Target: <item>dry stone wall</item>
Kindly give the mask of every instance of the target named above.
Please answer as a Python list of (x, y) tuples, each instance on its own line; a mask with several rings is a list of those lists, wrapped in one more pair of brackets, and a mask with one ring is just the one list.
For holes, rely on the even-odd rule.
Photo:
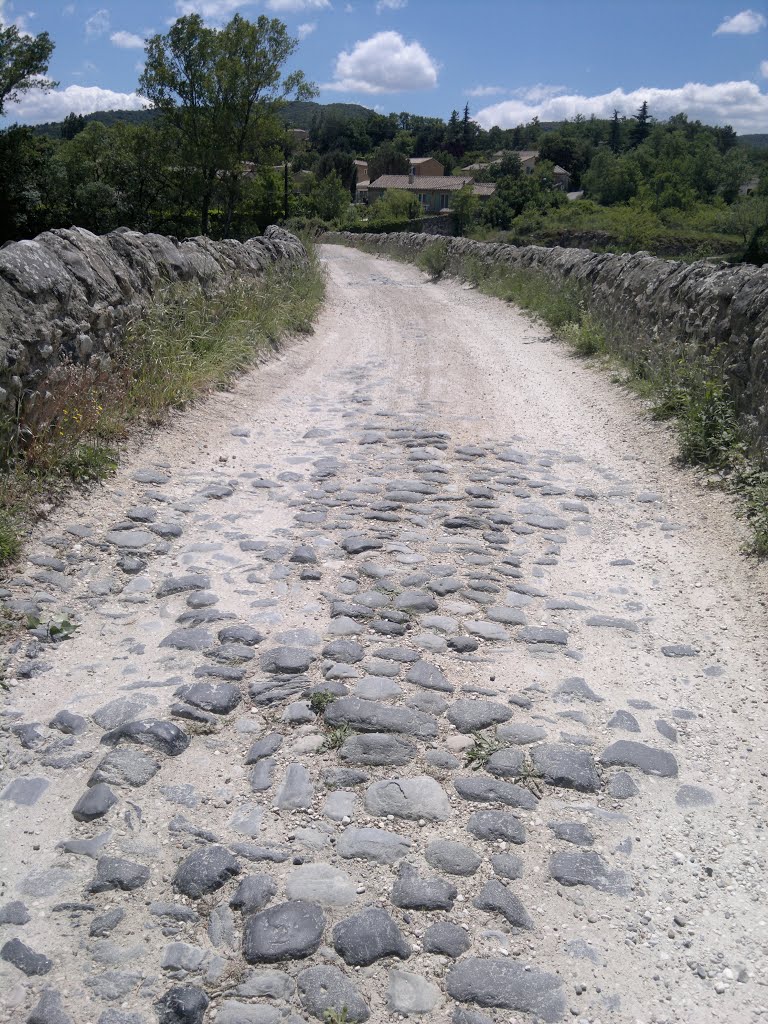
[[(519, 247), (498, 243), (483, 243), (464, 238), (448, 239), (449, 267), (471, 256), (488, 265), (504, 265), (517, 270), (530, 270), (545, 275), (556, 285), (571, 281), (583, 287), (585, 299), (607, 332), (609, 348), (636, 364), (645, 363), (653, 372), (679, 360), (699, 364), (714, 356), (727, 378), (744, 423), (764, 448), (768, 448), (768, 268), (699, 262), (690, 264), (656, 258), (644, 253), (615, 255), (568, 248)], [(325, 241), (354, 245), (410, 259), (436, 240), (432, 236), (405, 232), (384, 234), (352, 234), (344, 232), (325, 235)]]
[(121, 229), (100, 237), (82, 228), (58, 229), (0, 247), (0, 410), (13, 415), (22, 400), (29, 404), (42, 382), (54, 389), (57, 370), (73, 361), (107, 368), (118, 353), (125, 326), (142, 313), (160, 290), (169, 284), (190, 284), (217, 291), (236, 279), (262, 274), (270, 264), (305, 261), (307, 252), (295, 236), (273, 225), (261, 236), (242, 243), (234, 240), (214, 241), (202, 236), (185, 240)]

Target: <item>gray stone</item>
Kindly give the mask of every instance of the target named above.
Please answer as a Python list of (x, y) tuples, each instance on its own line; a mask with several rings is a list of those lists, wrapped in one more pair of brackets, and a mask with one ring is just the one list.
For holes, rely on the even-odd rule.
[(618, 729), (636, 733), (640, 732), (640, 727), (638, 722), (634, 715), (623, 709), (618, 709), (609, 720), (607, 723), (607, 728)]
[(322, 776), (324, 784), (330, 789), (340, 789), (357, 786), (368, 781), (370, 776), (367, 773), (348, 768), (329, 767), (322, 770)]
[(568, 635), (566, 631), (558, 628), (552, 627), (525, 626), (519, 632), (516, 637), (517, 640), (532, 645), (547, 644), (545, 645), (563, 646), (567, 645)]
[(308, 680), (302, 676), (297, 676), (286, 678), (277, 678), (273, 680), (253, 682), (249, 684), (249, 692), (252, 702), (258, 706), (267, 706), (297, 696), (305, 696), (309, 688)]
[(60, 994), (56, 990), (48, 988), (43, 991), (39, 1000), (26, 1019), (27, 1024), (73, 1024), (73, 1020), (62, 1006)]
[(448, 956), (455, 960), (471, 947), (471, 940), (467, 932), (463, 928), (443, 920), (428, 927), (424, 933), (423, 947), (425, 952)]
[(249, 780), (252, 792), (262, 792), (271, 788), (273, 783), (276, 765), (276, 761), (270, 757), (265, 757), (260, 759), (253, 768)]
[(689, 645), (683, 644), (672, 644), (662, 646), (661, 650), (664, 656), (670, 658), (677, 658), (694, 657), (698, 655), (697, 649)]
[(368, 1020), (370, 1015), (369, 1008), (358, 990), (352, 983), (337, 967), (329, 965), (317, 965), (301, 972), (297, 978), (299, 997), (305, 1010), (319, 1020), (326, 1021), (330, 1011), (351, 1024)]
[(521, 821), (511, 814), (501, 811), (487, 810), (473, 813), (470, 817), (467, 824), (467, 830), (478, 839), (489, 841), (501, 840), (516, 844), (524, 844), (526, 838), (525, 829)]
[(74, 854), (80, 856), (87, 856), (95, 860), (100, 856), (103, 848), (108, 844), (112, 837), (112, 832), (109, 830), (96, 836), (91, 839), (74, 839), (64, 840), (57, 844), (64, 852)]
[(497, 737), (506, 744), (513, 745), (525, 745), (543, 740), (546, 736), (546, 731), (543, 727), (527, 723), (515, 723), (508, 725), (502, 725), (497, 728)]
[(389, 978), (387, 992), (387, 1005), (389, 1010), (405, 1015), (417, 1015), (429, 1013), (435, 1008), (440, 999), (440, 988), (420, 975), (410, 972), (392, 968), (389, 973)]
[(526, 756), (523, 750), (517, 747), (503, 748), (494, 752), (484, 766), (488, 773), (499, 778), (516, 778), (525, 773)]
[(299, 866), (290, 873), (285, 885), (285, 892), (289, 900), (305, 900), (315, 902), (325, 907), (341, 907), (348, 906), (356, 900), (355, 885), (345, 872), (324, 863), (312, 863)]
[(627, 772), (620, 772), (611, 778), (607, 786), (607, 792), (616, 799), (627, 799), (632, 797), (638, 795), (640, 791), (633, 779)]
[(703, 787), (692, 785), (682, 785), (678, 790), (675, 799), (677, 806), (686, 809), (700, 808), (714, 806), (716, 801), (712, 792)]
[(407, 778), (387, 779), (370, 784), (365, 795), (365, 808), (369, 813), (381, 816), (390, 814), (400, 818), (415, 820), (422, 818), (432, 821), (446, 821), (450, 815), (450, 806), (447, 795), (437, 781), (428, 776), (415, 776)]
[(165, 948), (161, 964), (162, 969), (181, 974), (188, 973), (194, 973), (200, 969), (205, 958), (205, 951), (199, 947), (183, 942), (172, 942)]
[(257, 645), (263, 641), (265, 637), (262, 633), (253, 627), (246, 624), (235, 624), (223, 628), (218, 632), (217, 637), (221, 644), (233, 642), (244, 644), (247, 646), (253, 646)]
[(487, 641), (496, 641), (505, 642), (510, 639), (510, 634), (498, 622), (478, 620), (465, 622), (465, 627), (468, 633), (474, 636), (477, 636)]
[(347, 827), (340, 835), (336, 844), (337, 853), (343, 858), (371, 860), (383, 864), (395, 863), (407, 854), (412, 844), (408, 838), (383, 829)]
[(480, 1012), (463, 1007), (457, 1006), (454, 1010), (451, 1020), (453, 1024), (494, 1024), (494, 1021), (487, 1015)]
[(479, 731), (489, 726), (507, 722), (514, 714), (510, 707), (493, 701), (460, 699), (453, 702), (446, 713), (446, 717), (461, 733), (471, 733)]
[(445, 770), (452, 770), (459, 767), (460, 763), (459, 759), (449, 752), (441, 750), (429, 750), (424, 754), (425, 762), (433, 767)]
[(194, 851), (183, 860), (177, 869), (173, 878), (173, 888), (192, 899), (198, 899), (221, 888), (229, 879), (240, 872), (239, 863), (226, 848), (216, 845), (211, 845)]
[(267, 1005), (255, 1005), (231, 999), (225, 999), (219, 1004), (216, 1019), (216, 1024), (278, 1024), (285, 1019), (280, 1009)]
[(49, 723), (49, 727), (66, 734), (76, 735), (80, 735), (87, 729), (87, 722), (85, 718), (65, 709), (58, 712)]
[(384, 957), (395, 956), (401, 959), (407, 959), (411, 954), (411, 949), (395, 922), (385, 910), (375, 907), (371, 907), (337, 924), (333, 930), (333, 946), (349, 966), (367, 966)]
[(154, 542), (155, 538), (153, 534), (145, 530), (135, 529), (109, 531), (106, 535), (106, 541), (116, 547), (127, 550), (136, 550), (147, 547)]
[(435, 840), (427, 845), (424, 855), (428, 863), (433, 867), (450, 874), (465, 876), (473, 875), (477, 871), (482, 859), (472, 848), (454, 840)]
[(593, 851), (566, 852), (554, 853), (550, 860), (550, 875), (565, 886), (586, 885), (606, 893), (618, 895), (627, 895), (631, 889), (631, 883), (628, 875), (620, 869), (611, 869), (602, 856)]
[(351, 819), (357, 813), (358, 807), (358, 797), (353, 793), (339, 790), (332, 793), (327, 797), (323, 806), (323, 815), (333, 821), (341, 822), (344, 818)]
[(420, 660), (413, 664), (406, 676), (407, 681), (424, 688), (444, 692), (453, 692), (454, 687), (437, 667), (425, 661)]
[(101, 743), (108, 746), (116, 746), (123, 742), (133, 743), (146, 746), (172, 757), (178, 756), (187, 749), (190, 739), (185, 732), (172, 722), (152, 718), (127, 722), (104, 734), (101, 739)]
[(523, 877), (523, 861), (521, 857), (511, 853), (500, 853), (491, 857), (491, 864), (495, 874), (500, 877), (506, 879), (515, 880)]
[(160, 643), (159, 647), (170, 647), (178, 650), (197, 651), (202, 651), (210, 647), (212, 640), (211, 636), (205, 629), (192, 627), (184, 627), (171, 631)]
[(50, 972), (53, 967), (53, 961), (43, 954), (36, 952), (18, 938), (7, 940), (0, 949), (0, 957), (28, 976), (44, 975)]
[(550, 822), (548, 826), (557, 838), (575, 845), (582, 846), (591, 846), (594, 842), (594, 838), (590, 830), (585, 824), (576, 822)]
[(246, 765), (253, 764), (266, 757), (270, 757), (282, 746), (283, 738), (279, 733), (273, 732), (255, 741), (249, 750), (245, 760)]
[(19, 901), (12, 901), (0, 907), (0, 925), (6, 924), (21, 925), (27, 924), (31, 917), (27, 908), (23, 902)]
[(147, 1024), (147, 1020), (143, 1015), (110, 1008), (101, 1013), (96, 1024)]
[(381, 676), (367, 676), (356, 683), (353, 692), (354, 696), (364, 699), (377, 701), (394, 699), (402, 694), (402, 688), (389, 677)]
[(157, 1012), (159, 1024), (203, 1024), (204, 1014), (209, 1004), (209, 1000), (205, 992), (196, 986), (174, 986), (155, 1004)]
[(204, 682), (179, 686), (173, 694), (192, 706), (217, 715), (226, 715), (235, 709), (242, 699), (239, 688), (231, 683), (209, 683)]
[(365, 648), (360, 644), (355, 641), (340, 639), (331, 642), (324, 647), (322, 651), (323, 656), (334, 662), (352, 665), (362, 661), (365, 656)]
[(658, 732), (667, 739), (673, 742), (677, 742), (678, 734), (676, 728), (669, 723), (662, 719), (657, 719), (655, 723)]
[(123, 858), (102, 856), (98, 859), (96, 875), (88, 888), (90, 892), (97, 893), (114, 890), (127, 891), (132, 891), (142, 887), (146, 884), (150, 876), (150, 868)]
[(90, 822), (104, 816), (111, 807), (119, 801), (106, 783), (98, 783), (88, 790), (80, 797), (72, 811), (74, 818), (79, 821)]
[(583, 701), (598, 702), (603, 702), (604, 699), (595, 693), (589, 686), (583, 678), (577, 677), (572, 677), (567, 679), (557, 687), (554, 692), (555, 696), (559, 696), (563, 697), (567, 700), (575, 699)]
[(325, 926), (325, 917), (322, 909), (318, 904), (304, 901), (289, 901), (261, 911), (246, 918), (243, 937), (243, 956), (248, 963), (273, 963), (288, 960), (303, 959), (313, 954), (320, 946)]
[(446, 976), (446, 991), (454, 1000), (473, 1003), (485, 1007), (496, 1007), (530, 1014), (545, 1024), (553, 1024), (561, 1019), (566, 1009), (566, 1002), (561, 979), (556, 975), (547, 973), (529, 965), (520, 963), (512, 959), (472, 957), (461, 960)]
[(263, 670), (270, 673), (290, 675), (297, 675), (305, 673), (316, 659), (312, 652), (304, 648), (286, 646), (275, 648), (267, 651), (262, 655), (260, 663)]
[(664, 777), (676, 777), (678, 773), (678, 765), (674, 756), (668, 752), (636, 741), (620, 740), (607, 747), (600, 756), (601, 763), (607, 766), (621, 766), (636, 767), (646, 774)]
[(21, 807), (33, 806), (49, 786), (49, 780), (40, 777), (32, 778), (17, 778), (8, 783), (0, 793), (0, 800), (7, 801)]
[(411, 864), (402, 863), (392, 889), (391, 898), (394, 905), (404, 909), (431, 910), (450, 910), (457, 895), (457, 887), (438, 877), (422, 878)]
[(354, 697), (343, 697), (333, 702), (325, 709), (324, 718), (328, 724), (335, 727), (346, 724), (356, 730), (367, 732), (391, 732), (414, 736), (421, 739), (431, 739), (437, 736), (437, 723), (433, 717), (422, 712), (405, 708), (384, 706), (374, 701), (367, 701)]
[(242, 804), (238, 809), (230, 820), (230, 827), (239, 834), (251, 837), (258, 835), (261, 829), (263, 818), (263, 808), (257, 804)]
[(187, 592), (194, 591), (207, 590), (210, 586), (210, 579), (203, 574), (192, 573), (177, 577), (168, 577), (158, 585), (156, 592), (156, 597), (161, 598)]
[(534, 809), (537, 805), (537, 801), (533, 794), (527, 788), (478, 773), (470, 777), (462, 776), (454, 779), (453, 783), (457, 792), (463, 799), (478, 802), (492, 802), (525, 809)]
[(141, 787), (151, 780), (160, 768), (159, 763), (140, 750), (124, 749), (115, 749), (107, 754), (97, 766), (88, 780), (88, 785), (93, 786), (104, 783), (119, 786)]
[(265, 968), (258, 970), (253, 970), (241, 984), (235, 990), (235, 995), (251, 998), (268, 998), (286, 1001), (292, 998), (296, 987), (292, 978), (284, 972), (271, 968)]
[(535, 771), (550, 785), (574, 789), (586, 792), (598, 792), (600, 787), (600, 777), (593, 757), (589, 752), (569, 744), (543, 744), (532, 749), (531, 754)]
[(117, 907), (109, 910), (95, 917), (92, 921), (89, 930), (90, 937), (106, 937), (112, 932), (123, 919), (125, 915), (125, 909)]
[(275, 803), (281, 809), (310, 808), (312, 804), (314, 789), (309, 773), (305, 767), (299, 763), (295, 762), (288, 765), (284, 778), (276, 797)]
[(638, 632), (639, 628), (638, 624), (632, 620), (621, 618), (614, 618), (602, 615), (595, 615), (589, 617), (585, 620), (585, 624), (593, 627), (614, 628), (632, 632)]
[(241, 880), (230, 900), (230, 906), (247, 914), (260, 910), (268, 904), (277, 891), (277, 885), (269, 875), (249, 875)]
[(341, 546), (349, 555), (355, 555), (363, 553), (367, 551), (381, 549), (383, 546), (383, 542), (376, 539), (363, 537), (359, 536), (347, 537), (341, 542)]
[(533, 921), (518, 897), (513, 893), (501, 882), (495, 878), (486, 882), (483, 888), (473, 901), (473, 906), (480, 910), (499, 913), (513, 926), (526, 929), (533, 929)]
[(349, 737), (339, 750), (339, 758), (347, 764), (366, 765), (405, 765), (414, 759), (418, 753), (416, 745), (396, 735), (391, 734), (369, 733)]

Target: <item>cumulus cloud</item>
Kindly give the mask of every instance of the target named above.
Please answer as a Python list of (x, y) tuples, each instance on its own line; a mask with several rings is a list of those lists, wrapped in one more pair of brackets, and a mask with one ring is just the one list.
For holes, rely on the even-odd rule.
[(84, 26), (85, 34), (87, 38), (96, 38), (108, 33), (110, 26), (110, 21), (109, 12), (105, 9), (100, 9), (85, 21)]
[(147, 106), (146, 100), (134, 93), (123, 93), (95, 86), (71, 85), (63, 89), (57, 89), (44, 93), (33, 90), (24, 94), (19, 102), (8, 108), (6, 112), (13, 119), (25, 123), (38, 123), (46, 121), (62, 119), (73, 110), (76, 114), (86, 114), (99, 110), (122, 109), (139, 110)]
[(299, 25), (297, 29), (297, 34), (299, 39), (302, 40), (306, 38), (316, 30), (317, 26), (317, 22), (307, 22)]
[(267, 0), (266, 7), (272, 11), (292, 13), (310, 10), (318, 10), (332, 7), (331, 6), (330, 0)]
[(405, 8), (407, 5), (408, 0), (379, 0), (376, 4), (376, 13), (380, 15), (383, 11), (390, 10), (399, 10)]
[(328, 90), (372, 94), (428, 89), (437, 86), (438, 65), (418, 41), (407, 43), (399, 33), (385, 30), (368, 39), (356, 42), (352, 50), (339, 52), (334, 71), (334, 80), (321, 87)]
[(766, 60), (761, 62), (760, 67), (760, 72), (763, 77), (768, 78), (768, 60)]
[(206, 20), (219, 21), (233, 14), (240, 8), (250, 6), (255, 0), (176, 0), (176, 11), (180, 15), (198, 14)]
[(144, 48), (144, 39), (139, 35), (125, 31), (116, 31), (110, 35), (110, 41), (119, 48), (128, 49), (136, 48), (140, 49)]
[(661, 119), (680, 112), (709, 124), (730, 124), (738, 132), (757, 132), (763, 130), (768, 116), (768, 93), (762, 92), (758, 85), (748, 80), (712, 84), (688, 83), (678, 88), (642, 88), (627, 92), (621, 89), (594, 96), (558, 92), (542, 98), (542, 87), (538, 86), (513, 98), (484, 108), (474, 116), (485, 129), (496, 125), (505, 128), (528, 122), (536, 115), (543, 121), (561, 120), (574, 117), (578, 114), (610, 118), (615, 108), (627, 117), (633, 114), (647, 100), (651, 115)]
[(745, 35), (757, 33), (768, 24), (764, 15), (749, 8), (731, 17), (724, 19), (715, 31), (713, 35), (724, 34), (734, 34)]

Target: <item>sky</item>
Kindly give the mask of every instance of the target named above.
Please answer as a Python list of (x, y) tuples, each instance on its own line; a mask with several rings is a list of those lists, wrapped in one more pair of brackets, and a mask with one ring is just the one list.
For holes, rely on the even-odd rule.
[(537, 116), (542, 120), (558, 120), (579, 114), (611, 117), (614, 107), (628, 117), (647, 99), (651, 115), (661, 119), (681, 111), (708, 124), (730, 124), (740, 133), (768, 132), (768, 5), (758, 2), (747, 8), (727, 0), (355, 0), (85, 0), (0, 0), (0, 24), (16, 24), (23, 33), (49, 32), (56, 45), (49, 73), (60, 84), (46, 94), (34, 90), (6, 109), (6, 122), (36, 123), (100, 109), (140, 108), (143, 102), (136, 92), (146, 36), (165, 32), (176, 17), (197, 11), (211, 26), (220, 26), (236, 12), (247, 18), (263, 14), (282, 19), (300, 43), (290, 68), (299, 67), (320, 87), (319, 102), (357, 102), (382, 112), (403, 111), (445, 118), (468, 102), (472, 116), (484, 127), (511, 127)]

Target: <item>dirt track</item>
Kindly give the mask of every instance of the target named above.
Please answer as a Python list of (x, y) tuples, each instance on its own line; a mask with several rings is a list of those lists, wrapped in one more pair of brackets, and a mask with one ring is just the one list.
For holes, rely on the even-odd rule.
[[(766, 872), (766, 571), (738, 554), (744, 535), (727, 502), (673, 466), (670, 433), (643, 419), (638, 404), (513, 309), (451, 282), (429, 285), (416, 269), (339, 247), (325, 247), (330, 291), (315, 336), (174, 421), (133, 453), (109, 485), (69, 506), (36, 537), (8, 590), (11, 604), (44, 617), (69, 612), (80, 625), (74, 637), (54, 645), (26, 637), (10, 652), (1, 761), (0, 1020), (45, 1024), (177, 1024), (255, 1024), (321, 1019), (326, 1005), (347, 1006), (350, 1020), (395, 1021), (408, 1014), (441, 1024), (574, 1019), (592, 1024), (745, 1023), (768, 1019)], [(76, 821), (71, 809), (100, 778), (111, 794), (98, 817)], [(463, 761), (478, 729), (499, 749), (475, 772)], [(311, 690), (334, 691), (337, 697), (317, 718), (304, 703)], [(126, 722), (175, 722), (130, 733)], [(63, 708), (80, 718), (49, 724)]]

